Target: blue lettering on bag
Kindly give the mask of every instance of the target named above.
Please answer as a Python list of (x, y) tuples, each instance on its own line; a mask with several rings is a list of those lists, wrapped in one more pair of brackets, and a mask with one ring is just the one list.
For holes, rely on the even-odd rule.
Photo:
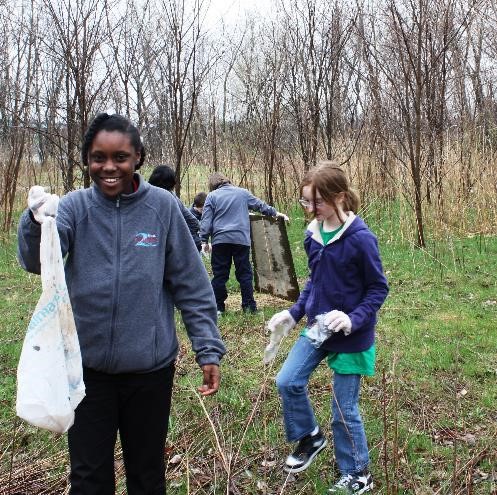
[(36, 330), (38, 330), (40, 326), (47, 318), (52, 317), (55, 313), (58, 307), (59, 303), (67, 301), (67, 292), (57, 287), (56, 292), (51, 300), (41, 309), (34, 314), (29, 324), (27, 332), (33, 335), (35, 335)]

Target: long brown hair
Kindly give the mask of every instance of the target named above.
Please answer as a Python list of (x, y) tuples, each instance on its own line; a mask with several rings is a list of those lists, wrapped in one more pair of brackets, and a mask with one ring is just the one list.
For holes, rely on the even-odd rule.
[[(343, 221), (336, 207), (336, 199), (339, 193), (344, 193), (344, 207), (345, 211), (351, 211), (357, 214), (360, 204), (360, 200), (356, 191), (351, 188), (345, 172), (339, 167), (337, 162), (333, 161), (320, 161), (316, 167), (308, 171), (300, 183), (300, 193), (302, 196), (302, 191), (304, 186), (312, 185), (314, 199), (318, 189), (324, 201), (333, 207), (339, 219)], [(314, 203), (314, 217), (316, 210)]]

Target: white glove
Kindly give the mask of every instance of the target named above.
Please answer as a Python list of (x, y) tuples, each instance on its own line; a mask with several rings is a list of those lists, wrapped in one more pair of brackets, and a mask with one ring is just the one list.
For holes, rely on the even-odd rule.
[(289, 218), (286, 214), (280, 212), (276, 212), (275, 218), (282, 218), (285, 222), (289, 222), (290, 219)]
[(323, 323), (330, 330), (335, 333), (343, 330), (344, 335), (347, 336), (351, 333), (352, 329), (352, 323), (349, 317), (346, 313), (337, 310), (333, 310), (325, 315)]
[(56, 217), (59, 201), (59, 197), (54, 194), (45, 193), (43, 186), (32, 186), (28, 194), (28, 207), (31, 211), (35, 220), (42, 225), (46, 217)]
[(296, 326), (296, 322), (293, 318), (288, 310), (283, 311), (275, 314), (270, 320), (267, 325), (267, 329), (271, 332), (270, 341), (264, 352), (264, 364), (268, 364), (276, 355), (283, 337), (288, 335), (291, 330)]
[(201, 252), (203, 256), (208, 257), (209, 257), (210, 254), (212, 250), (212, 247), (210, 243), (202, 243), (202, 245)]
[(296, 322), (288, 310), (284, 310), (280, 312), (275, 314), (274, 314), (267, 324), (267, 329), (274, 333), (280, 327), (284, 332), (285, 336), (288, 335), (289, 331), (295, 327)]

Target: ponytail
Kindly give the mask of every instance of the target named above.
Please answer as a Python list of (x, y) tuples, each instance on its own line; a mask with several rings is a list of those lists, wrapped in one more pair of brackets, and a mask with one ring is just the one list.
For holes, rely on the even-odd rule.
[(345, 193), (345, 198), (344, 202), (345, 210), (347, 211), (351, 211), (355, 213), (357, 213), (359, 209), (360, 205), (360, 199), (358, 193), (353, 189), (349, 188)]

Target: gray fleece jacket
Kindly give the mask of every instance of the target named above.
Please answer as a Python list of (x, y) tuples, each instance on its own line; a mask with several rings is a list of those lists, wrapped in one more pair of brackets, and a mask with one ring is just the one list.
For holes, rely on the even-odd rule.
[[(174, 305), (180, 310), (199, 365), (218, 364), (225, 351), (216, 323), (216, 304), (208, 276), (174, 197), (149, 184), (136, 174), (140, 186), (134, 193), (114, 199), (106, 198), (96, 186), (72, 192), (61, 198), (56, 220), (61, 242), (62, 255), (67, 256), (65, 267), (67, 284), (77, 328), (84, 366), (112, 374), (129, 372), (136, 373), (150, 372), (167, 366), (176, 358), (178, 347), (174, 318)], [(26, 210), (21, 217), (18, 232), (18, 256), (23, 268), (30, 272), (40, 273), (39, 249), (41, 229)]]
[(211, 244), (228, 243), (251, 246), (249, 210), (258, 211), (267, 216), (275, 216), (277, 212), (275, 208), (268, 205), (263, 201), (253, 195), (246, 189), (228, 183), (222, 185), (207, 195), (202, 214), (200, 228), (200, 240), (206, 243), (211, 238)]

